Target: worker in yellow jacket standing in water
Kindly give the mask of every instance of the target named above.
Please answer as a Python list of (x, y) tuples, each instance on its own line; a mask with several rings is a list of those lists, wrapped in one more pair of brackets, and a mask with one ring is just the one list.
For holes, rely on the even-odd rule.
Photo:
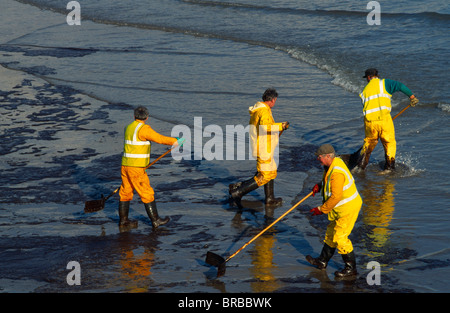
[(257, 161), (257, 172), (255, 176), (248, 180), (229, 185), (229, 194), (239, 208), (242, 208), (241, 203), (241, 198), (246, 194), (264, 185), (265, 197), (265, 203), (271, 205), (280, 205), (283, 199), (274, 197), (274, 180), (277, 175), (277, 166), (274, 154), (276, 148), (278, 144), (278, 139), (281, 131), (286, 130), (289, 126), (289, 122), (275, 123), (272, 114), (272, 110), (277, 100), (278, 94), (275, 89), (269, 88), (264, 93), (262, 97), (263, 102), (258, 102), (253, 106), (249, 107), (250, 119), (250, 128), (249, 132), (252, 152)]
[(124, 149), (122, 160), (121, 173), (122, 183), (119, 192), (120, 199), (119, 206), (119, 227), (128, 229), (137, 227), (137, 221), (128, 219), (130, 201), (133, 199), (133, 192), (136, 191), (144, 204), (146, 212), (152, 223), (153, 228), (166, 224), (170, 218), (160, 218), (158, 213), (154, 196), (154, 191), (150, 184), (146, 171), (145, 171), (150, 162), (150, 158), (151, 142), (167, 145), (182, 145), (184, 139), (162, 136), (145, 123), (148, 119), (149, 113), (145, 107), (139, 106), (134, 111), (134, 115), (135, 121), (130, 124), (125, 128)]
[(415, 106), (419, 101), (407, 87), (401, 83), (393, 80), (379, 78), (377, 69), (371, 68), (365, 71), (365, 78), (368, 83), (360, 95), (362, 101), (365, 130), (365, 135), (364, 144), (361, 150), (357, 166), (360, 170), (364, 170), (368, 164), (371, 154), (380, 139), (382, 143), (385, 151), (385, 170), (395, 170), (396, 145), (394, 124), (390, 114), (391, 110), (391, 98), (393, 93), (400, 91), (409, 97), (411, 106)]
[(319, 161), (324, 168), (324, 175), (321, 184), (316, 184), (313, 189), (313, 195), (321, 190), (323, 198), (323, 205), (312, 209), (313, 216), (323, 214), (327, 214), (330, 222), (326, 231), (322, 252), (318, 258), (314, 258), (309, 255), (306, 256), (306, 260), (320, 269), (325, 269), (336, 249), (342, 256), (345, 266), (342, 270), (334, 272), (337, 277), (345, 277), (357, 274), (355, 255), (352, 243), (348, 237), (352, 231), (362, 205), (362, 200), (358, 192), (352, 175), (342, 159), (336, 157), (334, 148), (328, 144), (324, 144), (317, 150), (316, 155)]

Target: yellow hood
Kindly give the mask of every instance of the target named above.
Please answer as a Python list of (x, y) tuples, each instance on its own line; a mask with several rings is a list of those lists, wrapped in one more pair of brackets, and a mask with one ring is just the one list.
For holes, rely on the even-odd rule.
[(256, 111), (263, 108), (267, 108), (271, 109), (263, 102), (258, 102), (254, 105), (249, 107), (249, 113), (252, 114)]

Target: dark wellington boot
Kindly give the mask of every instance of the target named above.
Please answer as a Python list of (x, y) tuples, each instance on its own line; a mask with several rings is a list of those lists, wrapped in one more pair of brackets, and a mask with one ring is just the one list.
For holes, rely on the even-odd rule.
[(338, 277), (346, 277), (353, 276), (357, 274), (356, 263), (354, 252), (352, 251), (351, 253), (345, 254), (342, 255), (342, 258), (345, 264), (345, 266), (342, 270), (338, 271), (335, 272), (335, 276)]
[(354, 169), (355, 171), (359, 170), (360, 171), (364, 171), (367, 166), (369, 162), (371, 153), (361, 153), (360, 157), (358, 159), (356, 167)]
[(394, 158), (390, 158), (387, 156), (385, 156), (385, 162), (386, 160), (384, 168), (385, 171), (394, 171), (395, 169), (395, 160)]
[(230, 184), (229, 187), (229, 193), (231, 196), (231, 192), (232, 193), (238, 188), (242, 185), (242, 182), (237, 182), (239, 183)]
[(241, 200), (242, 197), (248, 193), (258, 188), (259, 187), (254, 178), (249, 179), (249, 180), (235, 184), (236, 188), (233, 188), (230, 184), (229, 193), (231, 198), (236, 204), (240, 209), (242, 209)]
[(138, 222), (134, 220), (129, 220), (128, 218), (130, 201), (119, 201), (119, 226), (122, 230), (126, 230), (130, 229), (137, 228), (138, 224)]
[(146, 212), (152, 223), (153, 228), (155, 229), (162, 225), (166, 224), (170, 221), (169, 217), (164, 218), (160, 218), (158, 214), (158, 213), (155, 200), (153, 202), (144, 204)]
[(275, 198), (274, 195), (274, 180), (270, 180), (269, 182), (264, 185), (265, 199), (265, 203), (269, 205), (271, 205), (278, 206), (282, 204), (282, 198)]
[(336, 249), (337, 248), (332, 248), (326, 244), (324, 244), (323, 248), (319, 257), (318, 258), (314, 258), (309, 255), (306, 256), (306, 260), (311, 264), (315, 266), (320, 269), (324, 269), (326, 268), (329, 261), (333, 255)]

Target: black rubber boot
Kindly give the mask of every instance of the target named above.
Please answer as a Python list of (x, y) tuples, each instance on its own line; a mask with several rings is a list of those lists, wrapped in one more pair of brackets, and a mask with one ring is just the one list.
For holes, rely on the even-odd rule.
[(387, 171), (394, 171), (395, 169), (395, 159), (393, 158), (389, 158), (386, 154), (385, 159), (385, 163), (384, 170)]
[(326, 268), (329, 261), (333, 255), (336, 249), (337, 248), (332, 248), (326, 244), (324, 244), (323, 248), (319, 257), (317, 258), (313, 258), (309, 255), (306, 256), (306, 260), (311, 264), (315, 266), (320, 269), (324, 269)]
[(367, 166), (369, 162), (371, 153), (361, 153), (358, 159), (357, 164), (355, 168), (356, 169), (358, 169), (364, 171)]
[(124, 230), (135, 228), (137, 228), (138, 224), (138, 222), (134, 220), (129, 220), (128, 218), (130, 201), (119, 201), (119, 227)]
[(154, 229), (169, 222), (170, 218), (169, 217), (163, 218), (163, 219), (159, 217), (157, 209), (155, 200), (152, 202), (148, 203), (144, 203), (145, 209), (147, 213), (147, 214), (151, 221)]
[(274, 195), (274, 180), (270, 180), (269, 182), (264, 185), (265, 199), (265, 203), (269, 205), (273, 205), (278, 206), (282, 204), (282, 198), (275, 198)]
[(229, 187), (229, 193), (231, 198), (241, 210), (242, 207), (241, 202), (242, 197), (248, 193), (258, 188), (259, 187), (254, 178), (249, 179), (249, 180), (235, 184), (231, 184)]
[(354, 252), (353, 251), (345, 255), (343, 253), (342, 258), (345, 264), (345, 266), (342, 270), (338, 271), (335, 272), (335, 276), (338, 277), (346, 277), (353, 276), (357, 274), (356, 263)]

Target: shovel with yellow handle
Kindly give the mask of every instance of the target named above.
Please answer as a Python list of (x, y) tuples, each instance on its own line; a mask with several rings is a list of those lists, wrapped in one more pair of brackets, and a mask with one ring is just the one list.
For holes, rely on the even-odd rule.
[(225, 259), (217, 254), (209, 251), (207, 253), (205, 262), (210, 265), (218, 267), (217, 277), (224, 276), (226, 269), (226, 263), (235, 256), (246, 247), (260, 236), (283, 218), (289, 213), (293, 210), (305, 200), (313, 194), (311, 191), (310, 193), (288, 210), (284, 213), (278, 218), (259, 233), (246, 243), (238, 250), (232, 255)]

